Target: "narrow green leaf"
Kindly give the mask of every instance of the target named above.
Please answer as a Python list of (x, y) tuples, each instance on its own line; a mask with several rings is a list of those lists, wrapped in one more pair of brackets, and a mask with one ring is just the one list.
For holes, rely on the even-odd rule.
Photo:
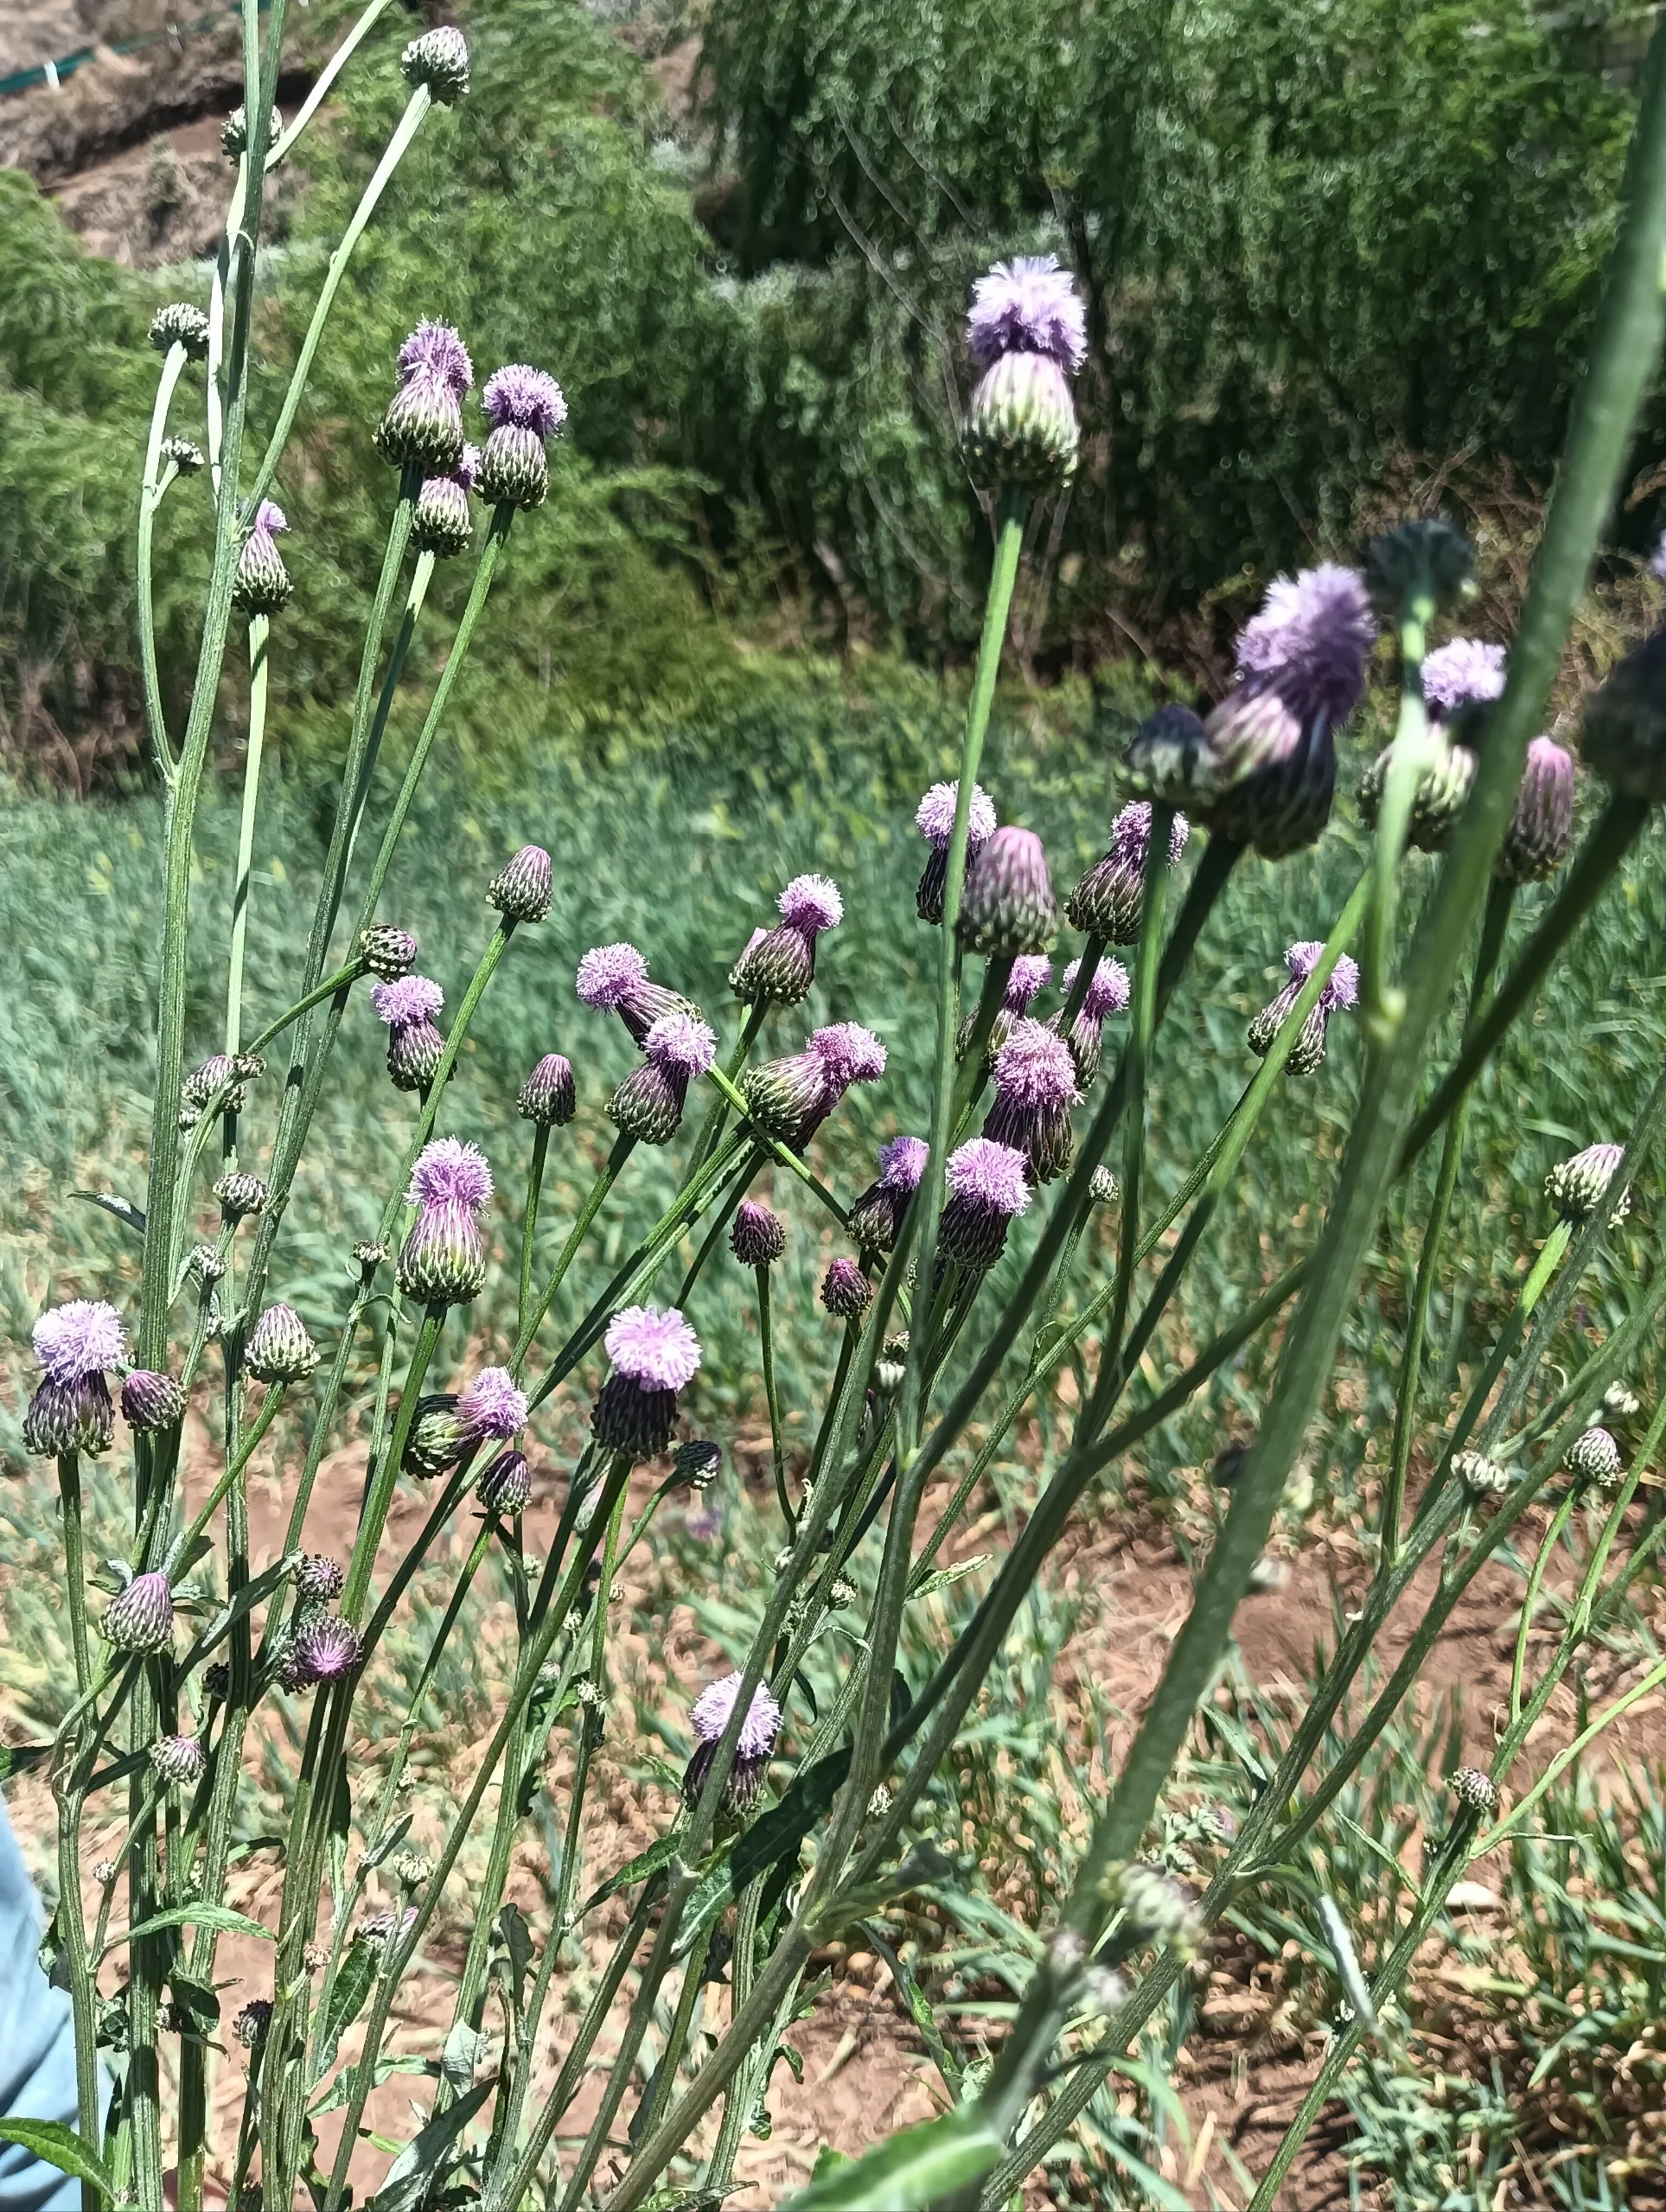
[[(437, 2080), (440, 2071), (437, 2062), (412, 2055), (400, 2054), (379, 2057), (375, 2069), (374, 2080), (378, 2086), (395, 2075), (421, 2075)], [(338, 2075), (318, 2101), (310, 2108), (310, 2118), (316, 2120), (347, 2105), (355, 2069), (349, 2066)]]
[(408, 1813), (399, 1820), (374, 1844), (366, 1850), (358, 1864), (361, 1876), (381, 1865), (402, 1842), (410, 1831), (413, 1816)]
[(191, 1925), (271, 1941), (275, 1940), (273, 1932), (247, 1916), (212, 1902), (201, 1901), (167, 1909), (138, 1926), (112, 1935), (102, 1955), (107, 1955), (120, 1946), (170, 1928)]
[(148, 1221), (145, 1212), (130, 1201), (115, 1193), (106, 1192), (99, 1193), (73, 1189), (69, 1195), (103, 1210), (144, 1239)]
[(661, 1871), (676, 1856), (680, 1840), (680, 1828), (674, 1828), (658, 1839), (652, 1845), (604, 1879), (574, 1915), (575, 1923), (587, 1916), (594, 1909), (613, 1894)]
[(975, 2183), (997, 2164), (1005, 2148), (999, 2136), (969, 2110), (956, 2111), (893, 2136), (853, 2163), (836, 2167), (783, 2202), (783, 2212), (922, 2212), (941, 2196)]
[(961, 2096), (965, 2069), (962, 2061), (942, 2035), (929, 2002), (910, 1969), (874, 1922), (861, 1922), (864, 1941), (889, 1967), (898, 1990), (952, 2100)]
[(228, 1633), (233, 1622), (270, 1597), (292, 1571), (298, 1555), (287, 1555), (264, 1571), (227, 1601), (214, 1616), (192, 1645), (176, 1671), (181, 1678), (190, 1673)]
[(909, 1594), (910, 1602), (927, 1597), (948, 1587), (964, 1578), (990, 1565), (993, 1554), (985, 1552), (971, 1559), (929, 1573)]
[(427, 2123), (399, 2153), (388, 2171), (380, 2190), (368, 2202), (365, 2212), (410, 2212), (424, 2196), (441, 2164), (448, 2159), (455, 2140), (497, 2086), (497, 2076), (493, 2074), (474, 2087), (437, 2118)]
[(315, 2082), (322, 2078), (335, 2062), (341, 2035), (359, 2016), (374, 1984), (381, 1945), (368, 1936), (355, 1935), (346, 1949), (329, 1992), (312, 2078)]
[(114, 2181), (99, 2158), (71, 2128), (59, 2122), (21, 2118), (0, 2119), (0, 2139), (13, 2142), (60, 2171), (92, 2185), (113, 2202), (116, 2193)]
[(53, 1748), (50, 1743), (0, 1746), (0, 1781), (29, 1771), (50, 1757)]

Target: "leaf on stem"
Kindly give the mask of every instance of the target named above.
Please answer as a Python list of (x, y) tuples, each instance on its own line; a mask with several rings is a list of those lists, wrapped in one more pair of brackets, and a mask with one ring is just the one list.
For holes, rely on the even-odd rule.
[(390, 2167), (380, 2190), (368, 2202), (365, 2212), (411, 2212), (427, 2192), (439, 2166), (449, 2156), (453, 2142), (498, 2085), (495, 2073), (470, 2089), (444, 2113), (427, 2123), (399, 2152)]
[(941, 2197), (975, 2183), (996, 2164), (1005, 2147), (999, 2136), (969, 2108), (906, 2130), (881, 2144), (856, 2162), (837, 2165), (783, 2202), (783, 2212), (920, 2212)]
[(0, 2139), (14, 2143), (59, 2170), (92, 2185), (113, 2202), (116, 2196), (115, 2182), (99, 2158), (70, 2127), (58, 2122), (22, 2118), (0, 2119)]

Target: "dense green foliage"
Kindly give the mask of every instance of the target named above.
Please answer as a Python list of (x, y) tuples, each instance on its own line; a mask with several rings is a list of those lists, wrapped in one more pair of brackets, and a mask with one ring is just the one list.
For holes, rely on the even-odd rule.
[[(766, 589), (830, 613), (837, 633), (895, 637), (935, 657), (969, 638), (981, 598), (987, 529), (954, 458), (955, 414), (969, 376), (957, 331), (969, 281), (997, 252), (1056, 247), (1093, 294), (1095, 350), (1081, 383), (1085, 464), (1067, 509), (1041, 522), (1020, 606), (1020, 650), (1037, 666), (1184, 641), (1171, 618), (1200, 602), (1234, 611), (1273, 568), (1317, 544), (1347, 543), (1394, 481), (1458, 456), (1542, 483), (1550, 465), (1612, 226), (1630, 95), (1599, 69), (1623, 10), (1554, 28), (1514, 0), (1262, 7), (1241, 0), (938, 10), (897, 0), (795, 10), (720, 0), (707, 34), (705, 118), (672, 117), (635, 51), (572, 1), (471, 0), (474, 91), (428, 124), (395, 178), (344, 284), (283, 479), (300, 611), (273, 668), (289, 744), (333, 727), (393, 487), (367, 437), (388, 392), (393, 347), (419, 311), (455, 318), (484, 373), (505, 358), (547, 361), (573, 402), (547, 513), (517, 544), (514, 615), (500, 609), (461, 702), (465, 725), (499, 739), (756, 690), (759, 664), (737, 665), (724, 616), (758, 628)], [(26, 180), (0, 177), (0, 696), (11, 743), (62, 770), (61, 738), (108, 753), (135, 699), (128, 544), (154, 364), (143, 333), (156, 298), (206, 292), (202, 267), (137, 277), (88, 260)], [(399, 28), (389, 23), (353, 67), (343, 101), (309, 137), (252, 406), (268, 422), (329, 251), (399, 110)], [(176, 703), (188, 684), (207, 523), (201, 484), (171, 497), (157, 555), (164, 686)], [(194, 379), (175, 426), (192, 428)]]

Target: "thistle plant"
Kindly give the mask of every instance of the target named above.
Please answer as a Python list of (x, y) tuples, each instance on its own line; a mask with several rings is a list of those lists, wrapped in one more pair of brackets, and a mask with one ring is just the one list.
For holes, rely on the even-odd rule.
[[(420, 973), (396, 913), (400, 838), (511, 533), (559, 497), (548, 445), (567, 420), (556, 378), (511, 363), (487, 377), (472, 425), (466, 337), (431, 319), (393, 363), (380, 424), (361, 424), (390, 465), (385, 549), (343, 748), (332, 835), (290, 1002), (259, 1026), (245, 1010), (244, 953), (271, 659), (308, 598), (306, 546), (278, 547), (288, 439), (342, 269), (431, 111), (467, 95), (467, 50), (453, 29), (404, 51), (411, 101), (331, 264), (265, 450), (247, 437), (260, 212), (268, 174), (318, 105), (281, 135), (273, 110), (284, 1), (246, 10), (245, 98), (224, 242), (205, 308), (156, 322), (163, 359), (139, 501), (137, 599), (153, 758), (166, 792), (156, 1083), (137, 1303), (53, 1309), (36, 1325), (28, 1449), (56, 1463), (76, 1696), (50, 1748), (60, 1903), (52, 1934), (75, 2013), (79, 2120), (30, 2138), (80, 2177), (88, 2209), (226, 2198), (337, 2212), (362, 2187), (361, 2132), (403, 1988), (467, 1845), (484, 1845), (450, 2027), (395, 2176), (372, 2201), (481, 2202), (489, 2212), (717, 2206), (765, 2111), (818, 1945), (908, 1899), (940, 1865), (929, 1800), (1006, 1637), (1087, 1491), (1267, 1331), (1282, 1339), (1253, 1444), (1221, 1441), (1222, 1513), (1179, 1635), (1030, 1954), (1016, 2013), (980, 2071), (947, 2062), (939, 2119), (828, 2169), (805, 2206), (999, 2206), (1074, 2123), (1223, 1914), (1311, 1847), (1323, 1860), (1328, 1811), (1405, 1702), (1446, 1619), (1506, 1544), (1531, 1543), (1510, 1709), (1490, 1768), (1451, 1775), (1449, 1822), (1267, 2173), (1254, 2212), (1274, 2202), (1307, 2126), (1396, 1990), (1448, 1890), (1663, 1671), (1616, 1699), (1512, 1799), (1512, 1767), (1639, 1561), (1613, 1567), (1666, 1406), (1629, 1450), (1615, 1396), (1666, 1304), (1666, 1266), (1646, 1251), (1630, 1195), (1643, 1189), (1666, 1087), (1551, 1173), (1525, 1272), (1503, 1269), (1503, 1318), (1460, 1405), (1426, 1386), (1426, 1321), (1463, 1187), (1470, 1094), (1554, 965), (1573, 947), (1666, 779), (1666, 664), (1657, 638), (1622, 662), (1590, 705), (1588, 761), (1610, 794), (1572, 856), (1573, 761), (1536, 733), (1660, 348), (1666, 246), (1666, 32), (1656, 35), (1604, 310), (1520, 625), (1505, 656), (1426, 641), (1453, 618), (1468, 559), (1454, 532), (1418, 523), (1271, 585), (1237, 645), (1238, 673), (1207, 716), (1165, 707), (1133, 739), (1107, 794), (1109, 844), (1062, 906), (1040, 838), (1001, 820), (1002, 762), (985, 759), (998, 673), (1026, 524), (1076, 462), (1086, 306), (1045, 259), (1000, 264), (978, 282), (965, 454), (995, 537), (981, 640), (954, 779), (936, 784), (915, 819), (929, 849), (916, 900), (930, 1080), (919, 1125), (853, 1173), (838, 1140), (857, 1085), (884, 1100), (888, 1053), (865, 1023), (800, 1011), (815, 980), (819, 940), (869, 926), (818, 873), (785, 883), (730, 978), (732, 1003), (704, 1005), (657, 977), (650, 901), (632, 942), (559, 947), (577, 1002), (528, 1042), (525, 1158), (491, 1158), (455, 1126), (471, 1083), (463, 1054), (484, 993), (526, 930), (552, 931), (559, 836), (478, 883), (480, 952), (460, 991)], [(700, 1434), (701, 1305), (731, 1262), (750, 1269), (777, 1567), (754, 1634), (690, 1699), (692, 1753), (663, 1833), (615, 1871), (626, 1922), (576, 2019), (559, 2005), (576, 1934), (585, 1812), (617, 1659), (609, 1594), (670, 1489), (724, 1481), (721, 1446)], [(1417, 1192), (1372, 1575), (1302, 1717), (1199, 1897), (1179, 1892), (1152, 1857), (1190, 1734), (1331, 1372), (1340, 1327), (1397, 1184)], [(1149, 1106), (1158, 1037), (1238, 869), (1274, 867), (1325, 835), (1372, 654), (1397, 653), (1401, 711), (1352, 892), (1288, 950), (1289, 983), (1252, 1026), (1244, 1091), (1160, 1206)], [(473, 1510), (481, 1531), (442, 1618), (466, 1635), (472, 1578), (488, 1548), (514, 1593), (516, 1641), (488, 1731), (432, 1853), (400, 1852), (397, 1776), (373, 1806), (354, 1767), (354, 1702), (424, 1565)], [(1328, 1084), (1327, 1024), (1359, 1002), (1366, 1059), (1333, 1169), (1317, 1158), (1306, 1245), (1199, 1345), (1165, 1329), (1267, 1117), (1292, 1097), (1286, 1077)], [(343, 1023), (384, 1023), (403, 1171), (382, 1194), (379, 1230), (297, 1310), (267, 1296)], [(246, 2075), (240, 2125), (210, 2139), (219, 1938), (264, 1699), (303, 1709), (280, 1892), (268, 1923), (271, 1980), (229, 2024)], [(919, 1598), (984, 1476), (1034, 1400), (1069, 1423), (1069, 1440), (961, 1631), (910, 1679)], [(183, 729), (169, 729), (155, 677), (151, 523), (183, 468), (175, 414), (199, 388), (212, 564)], [(790, 1178), (839, 1246), (814, 1325), (838, 1325), (837, 1367), (801, 1465), (786, 1446), (770, 1278), (789, 1241), (768, 1195)], [(247, 711), (231, 928), (211, 954), (189, 929), (196, 812), (234, 628), (247, 644)], [(394, 798), (373, 807), (378, 757), (437, 558), (466, 558), (473, 578)], [(258, 1576), (250, 1559), (247, 1472), (286, 1411), (305, 1408), (288, 1544)], [(531, 1782), (565, 1740), (559, 1832), (567, 1839), (536, 1927), (505, 1897)], [(119, 1463), (131, 1489), (131, 1538), (100, 1618), (82, 1551), (82, 1461)], [(348, 1556), (302, 1548), (309, 1501), (330, 1437), (352, 1418), (367, 1463)], [(1605, 1243), (1625, 1237), (1628, 1310), (1576, 1372), (1552, 1362), (1559, 1331)], [(125, 1924), (84, 1907), (82, 1839), (90, 1813), (125, 1788)], [(1436, 1566), (1436, 1597), (1339, 1754), (1334, 1724), (1415, 1575)], [(482, 1362), (471, 1310), (485, 1289), (501, 1197), (520, 1222), (514, 1338)], [(1576, 1514), (1593, 1530), (1579, 1589), (1548, 1659), (1532, 1640), (1547, 1569)], [(587, 1196), (552, 1221), (551, 1147), (598, 1131), (605, 1156)], [(546, 1554), (524, 1547), (533, 1473), (581, 1433)], [(637, 1056), (606, 1097), (586, 1069), (585, 1022), (614, 1014)], [(185, 1413), (220, 1409), (207, 1496), (188, 1507), (181, 1471)], [(1529, 931), (1513, 928), (1521, 886), (1567, 864)], [(721, 2024), (693, 2032), (708, 1968), (730, 1961)], [(839, 1653), (831, 1705), (804, 1695), (806, 1654)], [(673, 1191), (647, 1224), (629, 1211), (648, 1161)], [(210, 979), (225, 992), (217, 1038), (188, 1033)], [(193, 1576), (211, 1556), (227, 1597), (205, 1624)], [(355, 1349), (380, 1328), (373, 1386), (358, 1393)], [(411, 1541), (389, 1537), (396, 1494), (421, 1508)], [(921, 1992), (914, 2013), (932, 2049), (953, 2040)], [(386, 1862), (397, 1907), (361, 1910)]]

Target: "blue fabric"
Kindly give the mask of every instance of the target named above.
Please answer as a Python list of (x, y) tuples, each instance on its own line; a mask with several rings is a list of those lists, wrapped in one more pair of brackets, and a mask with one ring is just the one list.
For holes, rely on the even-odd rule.
[[(3, 1805), (0, 1801), (0, 2115), (76, 2123), (77, 2104), (73, 2025), (68, 1992), (51, 1988), (37, 1961), (43, 1922), (41, 1907)], [(80, 2184), (16, 2145), (0, 2145), (0, 2212), (79, 2212)]]

